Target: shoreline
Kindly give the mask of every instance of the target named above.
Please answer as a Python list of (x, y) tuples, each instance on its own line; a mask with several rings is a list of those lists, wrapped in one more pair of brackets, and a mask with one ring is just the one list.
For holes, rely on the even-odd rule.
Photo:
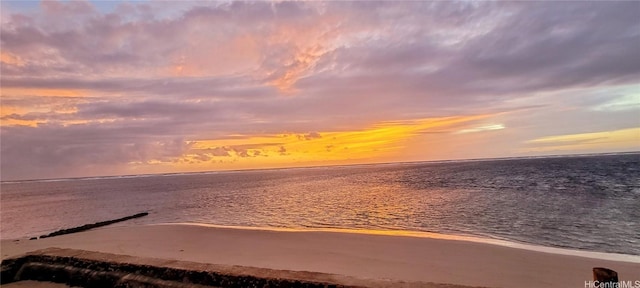
[(570, 248), (546, 246), (506, 239), (493, 238), (467, 235), (460, 235), (421, 231), (405, 230), (360, 229), (340, 228), (298, 228), (276, 227), (233, 226), (191, 222), (171, 222), (167, 223), (144, 224), (150, 226), (165, 226), (178, 225), (208, 227), (213, 228), (264, 231), (285, 232), (320, 232), (374, 235), (421, 238), (471, 242), (525, 250), (552, 254), (573, 256), (605, 260), (626, 262), (633, 263), (640, 263), (640, 255), (584, 250), (574, 249)]
[(357, 233), (339, 233), (328, 231), (287, 231), (259, 228), (244, 229), (173, 223), (132, 226), (117, 226), (105, 227), (83, 232), (36, 240), (1, 240), (2, 259), (50, 247), (74, 249), (150, 258), (295, 271), (306, 271), (341, 275), (363, 279), (372, 279), (427, 283), (442, 283), (467, 286), (506, 287), (583, 287), (585, 282), (592, 279), (592, 267), (607, 267), (618, 272), (621, 280), (640, 280), (640, 262), (614, 261), (606, 259), (557, 254), (498, 245), (461, 240), (409, 236)]
[[(640, 263), (640, 255), (586, 250), (581, 250), (573, 248), (546, 246), (524, 242), (520, 242), (515, 240), (467, 235), (445, 234), (443, 233), (411, 230), (395, 230), (348, 228), (294, 228), (284, 227), (250, 226), (223, 225), (193, 222), (167, 222), (161, 223), (115, 226), (109, 226), (113, 227), (164, 226), (193, 226), (214, 228), (221, 229), (228, 229), (258, 231), (287, 232), (294, 232), (298, 233), (315, 232), (340, 233), (353, 234), (390, 236), (448, 240), (455, 241), (463, 241), (475, 243), (486, 244), (525, 250), (552, 254), (573, 256), (605, 260), (626, 262), (633, 263)], [(0, 239), (0, 241), (5, 242), (21, 240), (26, 240), (33, 237), (26, 236), (18, 238)]]

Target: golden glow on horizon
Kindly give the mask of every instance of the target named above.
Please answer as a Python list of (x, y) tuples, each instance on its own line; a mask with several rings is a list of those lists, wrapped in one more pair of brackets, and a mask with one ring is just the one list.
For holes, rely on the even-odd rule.
[[(239, 169), (296, 166), (310, 166), (332, 164), (348, 164), (363, 163), (375, 161), (392, 161), (396, 156), (404, 154), (411, 154), (413, 151), (407, 151), (407, 141), (425, 131), (432, 129), (446, 129), (459, 124), (486, 118), (493, 115), (488, 114), (483, 115), (448, 117), (394, 122), (383, 122), (365, 129), (346, 131), (313, 132), (306, 134), (287, 134), (237, 137), (237, 135), (228, 139), (200, 140), (191, 142), (189, 151), (176, 161), (166, 164), (181, 170)], [(135, 165), (139, 165), (144, 163), (130, 163)], [(153, 162), (157, 165), (162, 163)]]
[(527, 152), (566, 151), (579, 151), (589, 149), (640, 149), (640, 128), (631, 128), (627, 129), (588, 133), (573, 134), (553, 136), (543, 137), (525, 142), (536, 147), (524, 149)]

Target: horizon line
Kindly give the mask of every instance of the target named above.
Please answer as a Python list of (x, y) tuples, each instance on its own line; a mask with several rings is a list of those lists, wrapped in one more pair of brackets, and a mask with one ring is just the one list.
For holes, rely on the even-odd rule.
[(302, 169), (309, 169), (323, 167), (344, 167), (365, 166), (378, 165), (401, 164), (438, 163), (464, 162), (487, 161), (513, 160), (524, 159), (558, 158), (565, 157), (577, 157), (600, 156), (615, 155), (640, 154), (640, 149), (633, 151), (607, 152), (585, 153), (563, 154), (555, 154), (524, 156), (496, 157), (476, 158), (451, 159), (407, 161), (387, 162), (358, 163), (350, 164), (337, 164), (281, 167), (267, 168), (255, 168), (199, 171), (181, 172), (154, 173), (136, 174), (103, 175), (71, 177), (49, 178), (30, 179), (0, 180), (0, 184), (8, 184), (28, 182), (62, 181), (71, 180), (91, 180), (117, 178), (131, 178), (142, 177), (165, 176), (171, 176), (195, 174), (225, 173), (258, 171), (275, 170)]

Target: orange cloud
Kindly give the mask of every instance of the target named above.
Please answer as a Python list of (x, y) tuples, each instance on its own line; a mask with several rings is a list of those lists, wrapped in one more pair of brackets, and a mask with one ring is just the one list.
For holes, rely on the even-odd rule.
[[(43, 102), (39, 104), (27, 106), (26, 105), (20, 106), (2, 104), (0, 119), (0, 126), (27, 126), (36, 127), (40, 124), (45, 123), (49, 123), (51, 119), (35, 119), (31, 117), (27, 120), (22, 117), (30, 113), (41, 113), (46, 118), (45, 114), (72, 114), (77, 112), (76, 106), (65, 105), (55, 99), (55, 97), (75, 98), (85, 97), (88, 92), (78, 89), (58, 89), (36, 88), (20, 88), (10, 87), (8, 88), (2, 88), (0, 96), (6, 100), (10, 99), (13, 100), (26, 99), (32, 97), (54, 97), (49, 100)], [(88, 121), (72, 120), (65, 120), (60, 123), (65, 125), (86, 123)]]
[(286, 67), (286, 71), (279, 77), (269, 83), (284, 92), (292, 92), (292, 87), (298, 79), (305, 75), (306, 72), (314, 67), (319, 60), (326, 51), (325, 49), (318, 45), (318, 46), (309, 47), (303, 50), (297, 52), (293, 59)]
[(23, 115), (29, 112), (25, 109), (20, 107), (1, 105), (0, 108), (0, 126), (18, 126), (16, 125), (25, 126), (36, 127), (39, 121), (14, 119), (6, 116), (13, 115)]
[(19, 107), (13, 106), (1, 105), (0, 108), (0, 117), (12, 114), (23, 114), (27, 112), (26, 109)]
[(339, 25), (344, 19), (345, 15), (336, 15), (324, 14), (319, 16), (312, 21), (299, 25), (300, 23), (293, 25), (283, 25), (278, 27), (269, 36), (266, 40), (267, 45), (280, 46), (286, 46), (290, 52), (281, 59), (280, 67), (267, 71), (267, 78), (274, 79), (266, 83), (277, 88), (283, 92), (294, 92), (293, 85), (301, 78), (311, 73), (318, 62), (323, 56), (342, 44), (338, 42), (350, 36), (346, 28)]
[[(25, 126), (36, 127), (41, 124), (54, 122), (66, 126), (78, 124), (85, 124), (91, 122), (87, 120), (70, 119), (66, 120), (52, 120), (43, 118), (39, 119), (30, 119), (26, 120), (21, 118), (29, 113), (51, 113), (59, 115), (64, 114), (73, 114), (77, 112), (77, 107), (71, 107), (55, 109), (51, 107), (30, 107), (29, 109), (21, 107), (3, 105), (0, 114), (0, 126)], [(94, 120), (94, 122), (106, 122), (103, 120)]]
[(24, 66), (25, 64), (24, 60), (20, 57), (16, 55), (6, 52), (4, 52), (4, 51), (0, 53), (0, 63), (5, 64), (17, 66)]
[(14, 97), (27, 96), (55, 97), (82, 97), (87, 95), (86, 91), (78, 89), (58, 89), (36, 88), (3, 88), (1, 93), (3, 97), (10, 96)]

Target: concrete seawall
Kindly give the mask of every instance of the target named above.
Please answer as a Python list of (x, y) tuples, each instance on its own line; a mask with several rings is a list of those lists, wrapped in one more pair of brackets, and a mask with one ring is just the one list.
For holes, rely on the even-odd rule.
[(82, 287), (227, 287), (289, 287), (320, 288), (333, 287), (337, 288), (358, 287), (461, 287), (452, 285), (425, 283), (414, 283), (375, 281), (330, 274), (312, 272), (277, 270), (260, 268), (197, 263), (191, 262), (136, 257), (71, 249), (49, 248), (2, 261), (0, 277), (2, 284), (25, 280), (47, 281)]

